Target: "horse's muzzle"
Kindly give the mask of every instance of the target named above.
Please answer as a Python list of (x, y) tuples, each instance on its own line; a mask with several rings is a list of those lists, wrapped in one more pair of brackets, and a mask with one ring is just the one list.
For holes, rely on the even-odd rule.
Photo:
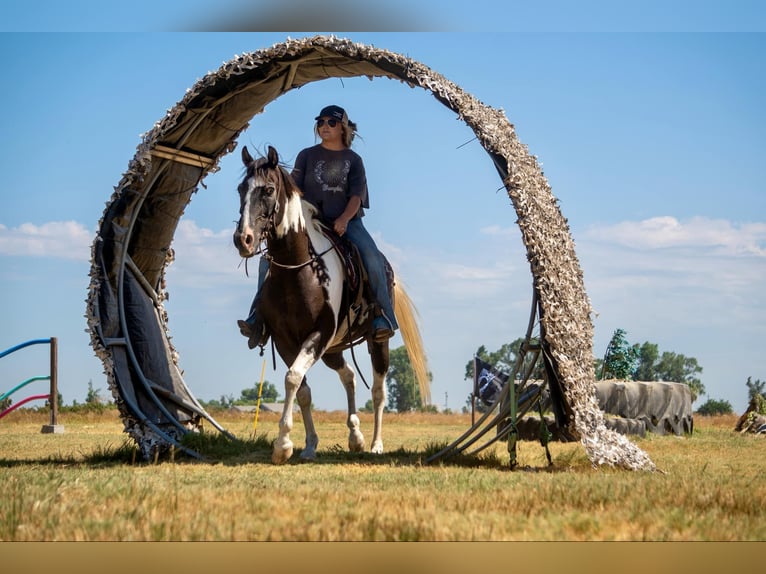
[(241, 257), (248, 258), (254, 256), (256, 251), (256, 243), (254, 233), (251, 231), (239, 231), (239, 230), (234, 233), (233, 238), (234, 245), (238, 250)]

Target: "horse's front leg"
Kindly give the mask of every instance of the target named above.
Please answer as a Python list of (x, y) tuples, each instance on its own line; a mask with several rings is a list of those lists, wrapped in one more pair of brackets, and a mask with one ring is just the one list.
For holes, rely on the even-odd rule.
[(349, 429), (349, 436), (348, 443), (350, 452), (363, 452), (365, 449), (365, 440), (360, 428), (360, 422), (356, 411), (355, 388), (355, 374), (343, 358), (341, 353), (330, 355), (325, 355), (322, 360), (331, 368), (337, 372), (341, 382), (347, 394), (347, 425)]
[[(293, 426), (293, 405), (306, 373), (316, 361), (315, 345), (318, 334), (308, 339), (289, 368), (285, 377), (285, 401), (282, 415), (279, 422), (279, 431), (278, 436), (274, 443), (272, 457), (272, 462), (276, 464), (284, 464), (293, 454), (293, 444), (289, 435)], [(305, 402), (305, 393), (302, 393), (299, 399), (299, 405)], [(309, 410), (309, 424), (313, 427)], [(308, 397), (310, 406), (310, 389)], [(307, 420), (304, 413), (304, 422)]]
[(370, 351), (372, 361), (373, 373), (373, 381), (372, 392), (374, 416), (374, 420), (373, 435), (371, 447), (371, 452), (377, 454), (382, 454), (384, 450), (382, 436), (382, 419), (386, 396), (385, 378), (389, 367), (389, 353), (388, 342), (382, 343), (372, 343)]

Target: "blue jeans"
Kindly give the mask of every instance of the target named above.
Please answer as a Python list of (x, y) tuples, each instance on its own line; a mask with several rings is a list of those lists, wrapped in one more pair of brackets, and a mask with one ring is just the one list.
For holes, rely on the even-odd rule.
[(389, 293), (385, 267), (385, 259), (367, 230), (364, 226), (361, 218), (354, 218), (347, 224), (346, 236), (358, 249), (367, 273), (370, 286), (375, 299), (393, 330), (397, 330), (398, 326), (391, 302), (391, 294)]
[[(393, 330), (398, 330), (398, 324), (393, 309), (389, 292), (385, 266), (385, 259), (362, 222), (361, 218), (355, 218), (348, 222), (346, 236), (358, 249), (367, 273), (373, 296)], [(255, 307), (258, 295), (268, 273), (269, 263), (265, 257), (261, 257), (259, 263), (258, 287), (256, 295), (252, 303), (249, 316), (247, 320), (251, 325), (254, 321)]]

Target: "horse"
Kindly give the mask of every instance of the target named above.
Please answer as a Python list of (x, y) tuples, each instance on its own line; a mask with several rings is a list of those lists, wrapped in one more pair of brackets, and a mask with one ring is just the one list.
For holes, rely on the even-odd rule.
[[(300, 457), (306, 460), (315, 460), (318, 438), (311, 414), (311, 390), (306, 379), (307, 372), (318, 360), (337, 372), (347, 396), (347, 419), (349, 452), (364, 452), (366, 447), (357, 412), (355, 399), (356, 377), (344, 358), (343, 351), (365, 341), (371, 358), (373, 381), (371, 390), (374, 415), (373, 435), (370, 452), (383, 454), (382, 417), (386, 397), (385, 380), (389, 366), (389, 340), (376, 341), (372, 335), (373, 304), (365, 294), (357, 295), (352, 288), (343, 255), (333, 231), (322, 222), (318, 209), (302, 198), (302, 194), (287, 170), (280, 164), (278, 152), (270, 145), (265, 157), (254, 159), (244, 146), (241, 155), (246, 172), (239, 186), (240, 216), (233, 239), (241, 257), (246, 259), (264, 252), (270, 267), (260, 290), (258, 310), (271, 335), (273, 345), (288, 368), (284, 380), (285, 400), (272, 453), (272, 463), (286, 463), (294, 453), (290, 435), (293, 425), (293, 404), (297, 400), (304, 422), (306, 441)], [(430, 400), (430, 377), (412, 302), (398, 282), (393, 281), (394, 310), (400, 326), (400, 331), (424, 401)]]

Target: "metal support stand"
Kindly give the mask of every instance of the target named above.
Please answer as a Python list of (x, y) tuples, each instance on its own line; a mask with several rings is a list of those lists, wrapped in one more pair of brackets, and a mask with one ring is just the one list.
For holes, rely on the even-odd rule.
[[(499, 440), (507, 439), (511, 470), (515, 469), (518, 463), (516, 449), (519, 433), (517, 423), (534, 406), (538, 404), (544, 429), (540, 431), (541, 443), (545, 448), (549, 465), (551, 460), (548, 444), (551, 437), (542, 415), (542, 394), (546, 385), (529, 384), (534, 368), (542, 357), (542, 345), (534, 340), (533, 331), (539, 320), (539, 300), (536, 292), (534, 292), (527, 331), (508, 381), (489, 410), (462, 435), (452, 443), (426, 460), (427, 464), (462, 454), (475, 455)], [(495, 434), (471, 450), (468, 449), (479, 442), (490, 430), (496, 430)]]

